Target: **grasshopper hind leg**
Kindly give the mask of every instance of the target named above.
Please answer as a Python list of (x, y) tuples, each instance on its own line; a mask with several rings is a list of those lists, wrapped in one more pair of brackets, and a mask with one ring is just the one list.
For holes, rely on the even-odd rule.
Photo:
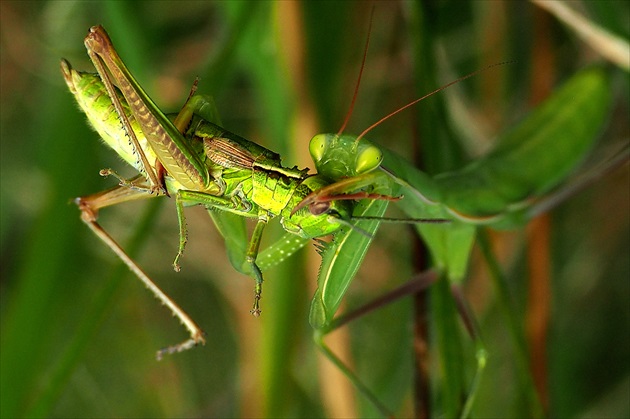
[(162, 291), (122, 248), (100, 225), (97, 221), (99, 209), (105, 207), (128, 201), (156, 197), (145, 189), (136, 189), (120, 185), (110, 189), (84, 197), (76, 198), (75, 202), (81, 211), (81, 219), (103, 243), (105, 243), (151, 292), (163, 305), (167, 306), (172, 313), (188, 331), (190, 335), (189, 339), (175, 345), (170, 346), (157, 352), (157, 360), (161, 359), (165, 354), (180, 352), (191, 348), (199, 344), (205, 344), (205, 334), (186, 312), (177, 305), (167, 294)]

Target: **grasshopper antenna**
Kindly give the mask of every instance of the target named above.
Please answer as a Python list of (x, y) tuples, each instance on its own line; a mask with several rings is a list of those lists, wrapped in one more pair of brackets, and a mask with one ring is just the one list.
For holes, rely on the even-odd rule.
[(374, 5), (371, 11), (366, 42), (364, 49), (363, 56), (358, 78), (356, 83), (355, 88), (349, 110), (346, 114), (344, 121), (342, 125), (336, 135), (341, 135), (344, 131), (353, 112), (356, 101), (358, 94), (359, 87), (361, 82), (363, 72), (365, 65), (370, 39), (372, 25), (374, 13)]

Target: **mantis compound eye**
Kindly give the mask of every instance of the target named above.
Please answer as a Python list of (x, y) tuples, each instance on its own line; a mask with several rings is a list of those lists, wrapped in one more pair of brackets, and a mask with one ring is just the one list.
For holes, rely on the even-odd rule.
[(330, 202), (315, 202), (309, 205), (309, 210), (312, 215), (320, 215), (329, 211), (330, 207)]
[(373, 170), (378, 167), (381, 163), (383, 159), (383, 155), (382, 151), (378, 148), (372, 145), (366, 146), (364, 145), (361, 150), (357, 157), (355, 165), (355, 169), (357, 174), (365, 173)]
[(330, 141), (331, 143), (330, 135), (324, 134), (318, 134), (312, 138), (309, 144), (309, 150), (312, 157), (315, 162), (321, 161), (325, 155), (329, 147)]

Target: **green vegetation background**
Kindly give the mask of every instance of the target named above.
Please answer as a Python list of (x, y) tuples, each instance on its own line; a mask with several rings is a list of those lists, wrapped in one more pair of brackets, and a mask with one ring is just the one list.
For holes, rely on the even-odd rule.
[[(319, 357), (310, 339), (308, 309), (315, 285), (317, 258), (312, 247), (266, 276), (262, 318), (249, 316), (253, 282), (230, 268), (219, 236), (202, 208), (187, 210), (191, 239), (179, 274), (170, 267), (178, 245), (175, 209), (167, 199), (123, 205), (102, 211), (102, 224), (133, 254), (150, 275), (192, 315), (208, 334), (207, 346), (155, 362), (154, 351), (184, 338), (183, 330), (81, 222), (71, 199), (112, 186), (115, 181), (98, 176), (98, 169), (110, 167), (132, 174), (88, 127), (62, 80), (58, 63), (62, 56), (79, 69), (92, 71), (82, 41), (90, 25), (105, 25), (125, 62), (164, 111), (178, 111), (195, 77), (200, 76), (200, 91), (214, 96), (226, 128), (284, 155), (286, 165), (311, 166), (306, 150), (309, 138), (317, 132), (337, 131), (348, 109), (366, 38), (371, 2), (276, 3), (252, 2), (139, 2), (0, 2), (1, 161), (1, 409), (2, 417), (317, 416), (364, 415), (371, 411)], [(375, 2), (372, 38), (356, 108), (347, 131), (357, 133), (391, 111), (458, 76), (498, 61), (517, 60), (457, 86), (384, 123), (368, 137), (411, 158), (413, 145), (421, 141), (423, 153), (437, 156), (427, 169), (457, 165), (454, 161), (435, 162), (447, 138), (461, 138), (468, 154), (479, 154), (491, 146), (493, 138), (527, 113), (539, 98), (535, 87), (550, 81), (546, 91), (598, 57), (552, 17), (527, 2)], [(550, 314), (545, 357), (531, 359), (547, 380), (543, 387), (550, 417), (630, 416), (630, 299), (628, 166), (582, 190), (550, 215)], [(355, 323), (339, 340), (350, 339), (349, 357), (356, 369), (402, 416), (412, 415), (412, 354), (409, 298)], [(528, 412), (518, 388), (507, 321), (501, 313), (480, 257), (476, 257), (465, 290), (484, 334), (490, 359), (472, 414), (520, 417)], [(349, 293), (347, 307), (354, 307), (409, 279), (412, 235), (406, 228), (384, 226)], [(528, 268), (526, 230), (492, 235), (509, 282), (513, 306), (524, 323), (528, 313)], [(584, 12), (597, 23), (628, 40), (627, 2), (581, 2)], [(616, 79), (617, 100), (602, 142), (629, 138), (627, 74)], [(439, 367), (432, 365), (434, 412), (439, 415)]]

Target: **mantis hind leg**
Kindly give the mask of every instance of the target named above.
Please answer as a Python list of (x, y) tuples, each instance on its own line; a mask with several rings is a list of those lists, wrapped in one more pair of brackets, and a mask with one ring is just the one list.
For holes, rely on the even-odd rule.
[(421, 291), (427, 289), (437, 278), (436, 272), (428, 271), (417, 275), (412, 279), (384, 295), (348, 313), (343, 314), (333, 319), (329, 324), (324, 327), (314, 331), (313, 340), (320, 350), (326, 357), (330, 361), (347, 377), (358, 391), (385, 417), (394, 417), (393, 413), (381, 401), (363, 381), (328, 347), (324, 341), (325, 336), (331, 332), (379, 308), (395, 301), (401, 298)]
[[(389, 417), (394, 415), (347, 365), (343, 363), (336, 354), (331, 351), (324, 341), (325, 336), (331, 332), (377, 309), (393, 302), (403, 297), (412, 295), (426, 290), (439, 279), (439, 275), (434, 271), (427, 271), (416, 275), (410, 280), (391, 291), (352, 311), (336, 317), (330, 324), (323, 328), (315, 330), (313, 337), (315, 343), (321, 351), (333, 364), (339, 368), (361, 394), (367, 398), (382, 415)], [(477, 362), (476, 370), (468, 391), (468, 395), (462, 407), (460, 417), (468, 417), (473, 405), (487, 361), (487, 352), (479, 333), (479, 329), (474, 318), (467, 305), (458, 287), (452, 285), (451, 293), (455, 301), (457, 309), (468, 333), (475, 343), (475, 355)]]

